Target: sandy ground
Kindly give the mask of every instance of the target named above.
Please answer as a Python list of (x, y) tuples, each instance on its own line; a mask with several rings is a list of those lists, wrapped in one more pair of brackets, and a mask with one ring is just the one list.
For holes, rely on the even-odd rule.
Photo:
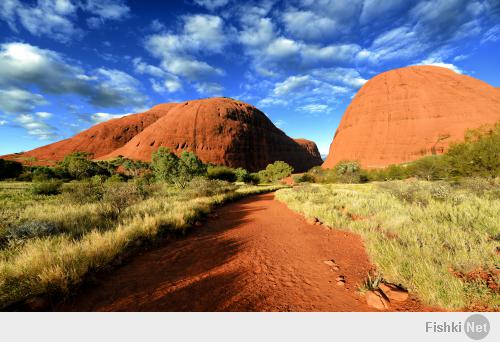
[[(306, 223), (305, 219), (274, 199), (274, 193), (249, 197), (221, 208), (201, 227), (189, 235), (134, 257), (129, 263), (102, 277), (98, 284), (84, 289), (56, 309), (64, 311), (377, 311), (367, 305), (357, 289), (372, 267), (366, 254), (362, 240), (357, 235)], [(427, 311), (418, 301), (411, 296), (404, 304), (391, 305), (391, 310), (404, 311)], [(340, 267), (336, 272), (325, 260), (333, 260)], [(346, 282), (344, 286), (337, 285), (337, 276), (345, 276)]]

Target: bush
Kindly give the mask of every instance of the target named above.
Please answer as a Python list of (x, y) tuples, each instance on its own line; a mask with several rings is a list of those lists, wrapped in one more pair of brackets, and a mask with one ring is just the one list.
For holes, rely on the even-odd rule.
[(51, 168), (43, 166), (41, 167), (35, 167), (33, 171), (32, 172), (32, 180), (35, 181), (45, 181), (56, 178), (56, 175), (52, 168)]
[(113, 209), (114, 216), (116, 217), (126, 208), (142, 199), (137, 187), (135, 187), (133, 183), (113, 183), (109, 184), (105, 184), (102, 199), (106, 203), (110, 204)]
[(18, 176), (23, 172), (23, 167), (21, 163), (14, 161), (7, 160), (3, 159), (0, 159), (0, 180), (19, 177)]
[(58, 180), (47, 180), (49, 181), (34, 182), (31, 187), (31, 192), (36, 195), (55, 195), (60, 193), (63, 182)]
[(224, 166), (210, 166), (207, 170), (207, 175), (209, 179), (216, 180), (221, 180), (229, 182), (235, 182), (237, 179), (237, 175), (234, 169)]
[(70, 183), (64, 184), (62, 189), (63, 195), (68, 201), (75, 203), (82, 204), (96, 202), (102, 200), (104, 193), (104, 187), (103, 183), (95, 179), (94, 180), (74, 181)]
[(194, 153), (184, 151), (179, 158), (164, 147), (160, 147), (157, 152), (153, 153), (151, 166), (155, 175), (158, 180), (173, 184), (178, 187), (183, 188), (188, 184), (190, 180), (197, 176), (202, 175), (206, 173), (206, 167)]
[(291, 175), (294, 169), (286, 163), (282, 161), (277, 161), (273, 163), (268, 165), (267, 165), (266, 169), (262, 170), (257, 173), (259, 178), (261, 182), (275, 182), (287, 177)]
[(314, 183), (315, 181), (315, 179), (313, 175), (308, 173), (305, 173), (301, 175), (294, 176), (293, 179), (295, 183), (306, 183), (306, 182), (310, 183)]
[(92, 177), (96, 175), (102, 175), (106, 176), (110, 175), (110, 172), (99, 164), (90, 160), (90, 154), (85, 152), (75, 152), (66, 156), (62, 162), (60, 163), (60, 167), (64, 169), (68, 173), (71, 178), (80, 180)]
[(195, 197), (207, 197), (232, 192), (236, 190), (237, 186), (232, 183), (226, 181), (215, 179), (208, 179), (201, 177), (195, 177), (189, 184), (186, 189), (186, 196), (190, 198)]
[(464, 142), (459, 144), (453, 144), (445, 155), (445, 160), (448, 164), (450, 168), (450, 176), (480, 177), (487, 177), (494, 178), (500, 176), (500, 121), (495, 126), (489, 129), (485, 128), (481, 128), (474, 130), (469, 130), (466, 134)]
[(118, 183), (126, 181), (126, 178), (123, 176), (119, 174), (113, 174), (113, 175), (106, 179), (106, 183)]
[(10, 227), (7, 231), (7, 235), (9, 239), (14, 239), (18, 240), (34, 238), (49, 236), (59, 234), (60, 230), (57, 226), (52, 223), (43, 221), (27, 221), (16, 227)]
[(360, 173), (361, 169), (358, 162), (350, 161), (345, 161), (337, 164), (333, 169), (335, 173), (336, 177), (335, 182), (338, 183), (360, 183)]

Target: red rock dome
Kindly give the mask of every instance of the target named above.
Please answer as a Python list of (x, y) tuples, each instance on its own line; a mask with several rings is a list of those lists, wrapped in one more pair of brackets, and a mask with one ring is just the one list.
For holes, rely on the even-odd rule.
[(178, 103), (161, 104), (143, 113), (130, 115), (99, 124), (70, 138), (20, 154), (5, 156), (6, 158), (23, 161), (30, 157), (38, 158), (38, 164), (52, 164), (63, 159), (67, 155), (73, 152), (80, 151), (92, 153), (95, 159), (110, 159), (121, 155), (128, 158), (149, 161), (153, 152), (160, 147), (166, 147), (179, 155), (183, 150), (195, 152), (204, 162), (235, 167), (242, 167), (253, 172), (265, 168), (268, 164), (278, 160), (284, 161), (292, 165), (297, 172), (305, 171), (314, 166), (321, 165), (322, 161), (315, 143), (304, 139), (295, 140), (289, 137), (272, 123), (263, 112), (252, 106), (243, 102), (226, 98), (211, 98)]
[(70, 138), (29, 151), (24, 153), (5, 156), (6, 158), (22, 161), (28, 158), (33, 157), (37, 159), (39, 164), (45, 165), (54, 163), (61, 160), (67, 155), (73, 152), (79, 151), (91, 153), (95, 159), (107, 154), (124, 145), (140, 132), (166, 114), (172, 108), (177, 104), (173, 103), (157, 105), (146, 112), (136, 114), (128, 115), (121, 118), (113, 119), (96, 125)]
[(478, 79), (456, 73), (449, 69), (432, 66), (412, 66), (382, 73), (369, 80), (359, 91), (347, 109), (336, 132), (327, 158), (322, 167), (331, 168), (342, 160), (357, 160), (365, 167), (373, 168), (411, 161), (429, 154), (444, 152), (450, 143), (462, 140), (467, 129), (474, 128), (487, 124), (493, 124), (500, 119), (500, 98), (498, 89)]
[(265, 168), (268, 164), (278, 160), (282, 160), (290, 164), (299, 172), (321, 164), (321, 158), (315, 144), (304, 140), (299, 143), (290, 138), (273, 124), (266, 115), (256, 108), (246, 103), (228, 98), (210, 98), (199, 100), (188, 101), (178, 104), (166, 115), (132, 139), (125, 145), (102, 157), (102, 159), (111, 158), (120, 155), (131, 159), (150, 160), (152, 153), (161, 146), (169, 148), (173, 152), (178, 154), (185, 150), (192, 151), (205, 162), (233, 167), (242, 167), (253, 172)]

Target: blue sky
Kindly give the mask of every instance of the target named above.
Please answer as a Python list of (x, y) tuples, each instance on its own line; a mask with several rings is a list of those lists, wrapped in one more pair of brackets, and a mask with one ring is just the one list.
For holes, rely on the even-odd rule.
[(386, 70), (417, 64), (441, 65), (481, 79), (500, 88), (500, 0), (434, 0), (430, 1), (360, 0), (235, 1), (229, 0), (157, 1), (93, 0), (0, 0), (0, 154), (23, 151), (69, 137), (94, 124), (121, 115), (142, 111), (158, 103), (216, 96), (227, 96), (251, 103), (265, 112), (273, 122), (290, 136), (314, 139), (322, 153), (326, 153), (340, 119), (355, 92), (371, 77)]

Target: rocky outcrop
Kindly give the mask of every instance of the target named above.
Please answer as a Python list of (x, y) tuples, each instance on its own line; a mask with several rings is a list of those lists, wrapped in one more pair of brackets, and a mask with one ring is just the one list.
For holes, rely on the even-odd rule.
[(156, 106), (145, 112), (136, 114), (128, 115), (121, 118), (113, 119), (96, 125), (70, 138), (23, 153), (10, 155), (5, 157), (16, 160), (23, 161), (30, 158), (37, 158), (36, 164), (49, 165), (61, 160), (67, 155), (73, 152), (80, 151), (91, 153), (94, 158), (98, 158), (111, 152), (124, 145), (134, 137), (167, 113), (177, 104), (171, 103)]
[(466, 130), (488, 124), (492, 124), (500, 120), (500, 99), (497, 88), (475, 78), (455, 73), (449, 69), (431, 66), (412, 66), (382, 73), (370, 80), (360, 89), (347, 109), (336, 132), (327, 158), (322, 167), (329, 168), (344, 160), (358, 160), (364, 167), (373, 168), (412, 161), (426, 155), (444, 153), (451, 142), (462, 141)]
[(244, 102), (226, 98), (212, 98), (184, 102), (177, 105), (166, 115), (132, 139), (127, 144), (103, 157), (101, 159), (111, 158), (121, 155), (131, 159), (150, 160), (152, 153), (161, 146), (169, 148), (173, 152), (178, 154), (185, 150), (195, 152), (204, 162), (235, 167), (242, 167), (253, 172), (265, 168), (268, 164), (278, 160), (284, 161), (293, 166), (296, 171), (301, 172), (322, 163), (316, 146), (313, 142), (302, 140), (298, 143), (289, 137), (275, 126), (260, 110)]
[(120, 155), (128, 158), (149, 161), (153, 152), (160, 147), (165, 147), (178, 154), (185, 150), (196, 153), (203, 162), (234, 167), (242, 167), (253, 172), (265, 168), (268, 164), (278, 160), (284, 161), (293, 166), (297, 172), (303, 172), (314, 166), (321, 165), (322, 161), (315, 143), (304, 139), (295, 140), (289, 137), (269, 120), (266, 115), (256, 108), (244, 102), (226, 98), (210, 98), (206, 99), (159, 105), (146, 112), (108, 121), (97, 125), (71, 138), (18, 155), (7, 156), (11, 159), (24, 160), (29, 157), (35, 157), (46, 164), (63, 159), (67, 154), (77, 151), (89, 152), (97, 159), (110, 159)]

